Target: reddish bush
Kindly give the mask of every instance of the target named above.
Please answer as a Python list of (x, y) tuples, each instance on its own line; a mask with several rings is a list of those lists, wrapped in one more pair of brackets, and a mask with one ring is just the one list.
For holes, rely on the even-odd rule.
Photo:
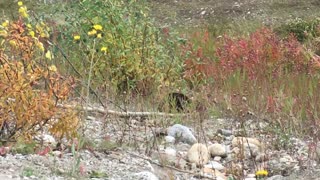
[(237, 70), (248, 74), (251, 79), (255, 79), (259, 76), (265, 76), (268, 74), (279, 75), (284, 72), (309, 72), (309, 60), (304, 54), (302, 45), (297, 41), (295, 37), (291, 35), (286, 40), (281, 40), (272, 30), (265, 28), (258, 30), (250, 35), (249, 38), (243, 38), (233, 39), (225, 35), (221, 40), (216, 51), (216, 55), (220, 62), (221, 67), (226, 74), (230, 74)]

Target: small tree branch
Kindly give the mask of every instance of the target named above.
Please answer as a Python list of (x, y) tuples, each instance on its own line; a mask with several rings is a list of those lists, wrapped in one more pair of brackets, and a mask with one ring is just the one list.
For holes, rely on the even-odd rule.
[(131, 112), (129, 111), (125, 112), (112, 110), (108, 110), (100, 107), (88, 107), (76, 106), (70, 105), (58, 104), (58, 107), (63, 108), (70, 108), (79, 110), (83, 110), (91, 112), (96, 112), (104, 114), (108, 114), (117, 116), (122, 117), (145, 117), (154, 116), (173, 117), (179, 117), (179, 116), (183, 117), (189, 115), (187, 114), (175, 114), (171, 113), (153, 112)]

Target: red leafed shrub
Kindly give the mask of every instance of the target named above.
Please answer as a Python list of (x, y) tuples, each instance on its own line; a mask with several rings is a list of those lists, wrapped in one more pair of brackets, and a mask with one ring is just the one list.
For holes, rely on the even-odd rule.
[(253, 33), (247, 38), (241, 38), (233, 39), (227, 35), (223, 36), (219, 43), (216, 51), (216, 55), (219, 59), (220, 65), (224, 73), (230, 74), (237, 70), (247, 73), (251, 79), (255, 79), (259, 76), (264, 76), (271, 73), (277, 76), (284, 72), (299, 72), (303, 71), (308, 72), (310, 68), (308, 58), (304, 54), (303, 47), (296, 39), (293, 35), (290, 36), (286, 39), (282, 40), (271, 30), (266, 28), (262, 28)]
[(195, 49), (191, 43), (186, 44), (183, 48), (182, 54), (189, 56), (185, 59), (184, 64), (184, 77), (186, 80), (195, 81), (199, 81), (209, 78), (207, 77), (212, 77), (215, 71), (214, 68), (213, 62), (210, 58), (206, 57), (203, 53), (203, 49), (200, 47), (196, 48)]

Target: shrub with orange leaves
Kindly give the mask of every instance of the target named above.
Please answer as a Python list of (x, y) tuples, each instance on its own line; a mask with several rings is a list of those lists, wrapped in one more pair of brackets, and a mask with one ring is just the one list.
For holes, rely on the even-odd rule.
[(6, 22), (6, 26), (1, 26), (0, 42), (0, 138), (4, 141), (10, 141), (22, 136), (26, 139), (30, 139), (34, 135), (41, 130), (47, 130), (59, 138), (65, 137), (70, 138), (75, 136), (77, 128), (79, 124), (78, 114), (74, 110), (66, 108), (63, 109), (58, 107), (58, 103), (67, 100), (72, 91), (72, 88), (75, 83), (74, 79), (65, 77), (60, 74), (57, 69), (50, 60), (52, 56), (50, 54), (50, 59), (47, 57), (50, 51), (44, 52), (43, 44), (38, 40), (42, 36), (39, 30), (32, 31), (32, 25), (26, 23), (23, 18), (21, 18), (14, 22)]

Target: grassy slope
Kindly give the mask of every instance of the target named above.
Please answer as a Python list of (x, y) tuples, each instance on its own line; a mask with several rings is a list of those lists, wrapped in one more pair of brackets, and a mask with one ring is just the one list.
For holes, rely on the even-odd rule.
[[(303, 1), (299, 0), (245, 0), (241, 1), (229, 0), (174, 0), (149, 0), (152, 14), (160, 25), (172, 25), (194, 27), (203, 24), (211, 24), (231, 22), (237, 22), (245, 20), (250, 20), (250, 21), (263, 23), (268, 25), (272, 25), (285, 22), (286, 20), (298, 17), (305, 18), (311, 18), (320, 15), (320, 1), (316, 0), (307, 0)], [(200, 14), (205, 12), (204, 15)]]

